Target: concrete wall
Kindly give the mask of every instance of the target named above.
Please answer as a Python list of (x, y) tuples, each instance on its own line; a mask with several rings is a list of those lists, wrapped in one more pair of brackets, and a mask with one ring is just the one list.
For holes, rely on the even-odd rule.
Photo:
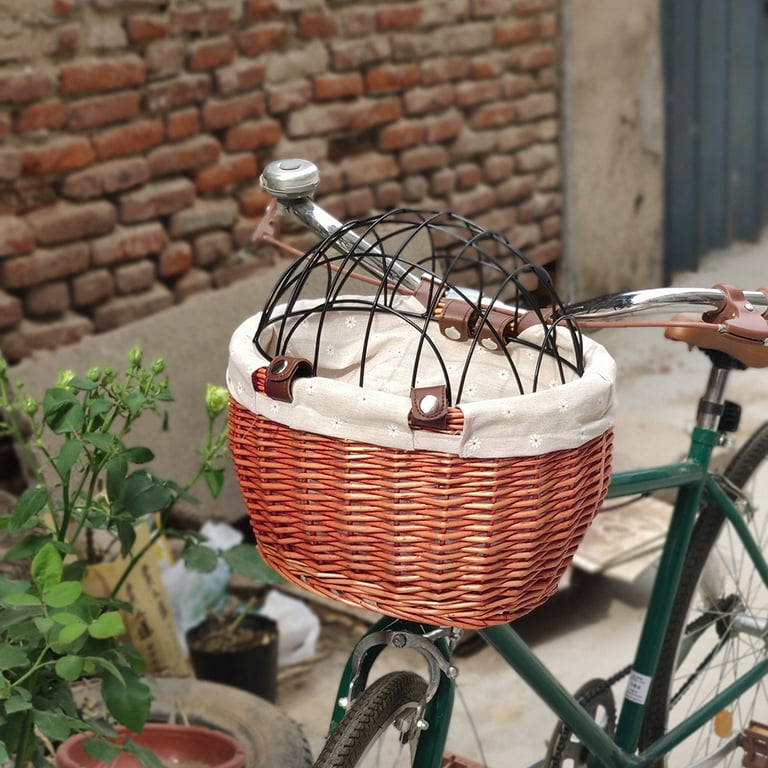
[(568, 291), (576, 300), (606, 292), (657, 285), (662, 278), (663, 170), (663, 100), (658, 0), (639, 0), (635, 2), (606, 2), (602, 0), (563, 0), (564, 59), (564, 143), (566, 219), (565, 258)]
[(209, 289), (223, 287), (264, 267), (258, 260), (231, 260), (233, 254), (255, 226), (267, 202), (256, 181), (265, 163), (278, 157), (304, 156), (321, 164), (320, 202), (341, 220), (400, 205), (453, 209), (502, 232), (540, 264), (551, 264), (559, 258), (562, 204), (559, 135), (559, 0), (438, 0), (350, 2), (346, 0), (0, 0), (0, 349), (11, 361), (131, 323)]

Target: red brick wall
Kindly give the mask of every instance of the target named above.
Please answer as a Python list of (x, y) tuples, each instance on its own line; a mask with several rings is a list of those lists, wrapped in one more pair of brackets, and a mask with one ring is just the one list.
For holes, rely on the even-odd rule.
[(260, 268), (259, 259), (232, 259), (268, 202), (257, 184), (262, 166), (277, 157), (302, 156), (319, 163), (323, 177), (316, 199), (342, 219), (393, 206), (450, 208), (504, 232), (532, 257), (544, 265), (558, 259), (561, 219), (558, 104), (558, 24), (556, 0), (433, 0), (365, 2), (338, 0), (15, 0), (0, 18), (0, 348), (10, 360), (122, 325), (179, 302), (195, 292), (223, 286)]

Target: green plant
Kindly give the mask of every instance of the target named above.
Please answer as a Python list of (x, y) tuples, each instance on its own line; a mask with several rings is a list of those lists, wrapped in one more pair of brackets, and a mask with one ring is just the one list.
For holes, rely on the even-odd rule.
[[(128, 444), (130, 432), (139, 419), (153, 413), (163, 429), (169, 428), (165, 406), (172, 398), (162, 358), (145, 365), (139, 348), (130, 351), (126, 370), (118, 375), (108, 367), (92, 367), (83, 378), (64, 370), (39, 403), (26, 392), (23, 381), (11, 382), (6, 362), (0, 356), (0, 434), (11, 435), (34, 481), (24, 490), (10, 515), (0, 517), (0, 526), (17, 539), (4, 558), (29, 562), (29, 579), (0, 579), (0, 765), (12, 760), (17, 767), (40, 763), (49, 746), (74, 732), (88, 730), (105, 737), (115, 735), (110, 721), (95, 721), (80, 715), (70, 685), (81, 677), (93, 676), (101, 679), (101, 694), (110, 717), (133, 731), (141, 731), (150, 711), (151, 693), (141, 678), (142, 660), (136, 650), (119, 640), (125, 629), (120, 612), (131, 607), (116, 598), (122, 583), (160, 537), (184, 539), (182, 555), (187, 565), (201, 571), (212, 570), (223, 555), (234, 570), (264, 582), (272, 579), (253, 547), (245, 544), (221, 554), (201, 544), (197, 532), (172, 528), (172, 508), (181, 499), (191, 499), (190, 490), (202, 479), (214, 497), (220, 492), (224, 478), (227, 391), (209, 384), (204, 398), (209, 423), (196, 472), (183, 485), (160, 477), (148, 467), (154, 457), (150, 448)], [(106, 537), (125, 559), (125, 566), (109, 597), (87, 595), (82, 582), (89, 564), (99, 559), (95, 539)], [(96, 738), (89, 749), (107, 760), (116, 747)], [(137, 546), (136, 526), (144, 521), (151, 524), (149, 542)], [(129, 742), (127, 748), (140, 753), (141, 749)]]

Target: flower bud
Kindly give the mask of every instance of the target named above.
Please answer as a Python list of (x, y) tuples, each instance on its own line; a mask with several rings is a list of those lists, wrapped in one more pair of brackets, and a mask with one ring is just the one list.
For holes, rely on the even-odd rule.
[(162, 373), (165, 369), (165, 362), (164, 358), (156, 358), (152, 364), (151, 369), (154, 374), (158, 374)]
[(92, 366), (88, 371), (86, 375), (87, 379), (91, 381), (96, 382), (100, 379), (101, 375), (101, 368), (98, 366)]
[(57, 387), (62, 388), (66, 388), (70, 381), (75, 377), (75, 373), (70, 369), (63, 369), (59, 371), (57, 379)]
[(229, 394), (226, 388), (208, 383), (206, 391), (205, 402), (208, 414), (210, 418), (214, 418), (224, 411), (227, 407), (229, 399)]
[(143, 353), (142, 349), (138, 346), (134, 346), (130, 351), (128, 357), (128, 361), (130, 365), (134, 368), (140, 366), (142, 361)]
[(27, 396), (24, 400), (23, 405), (23, 409), (25, 413), (29, 416), (34, 416), (38, 409), (39, 405), (37, 401), (31, 396)]

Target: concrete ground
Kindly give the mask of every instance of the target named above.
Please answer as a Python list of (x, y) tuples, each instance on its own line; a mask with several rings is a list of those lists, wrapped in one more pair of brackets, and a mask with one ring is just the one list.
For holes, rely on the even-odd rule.
[[(274, 269), (229, 288), (192, 298), (185, 304), (113, 332), (86, 339), (77, 345), (27, 360), (15, 367), (14, 374), (26, 378), (32, 391), (39, 394), (55, 380), (57, 370), (66, 366), (82, 373), (93, 364), (122, 365), (130, 345), (139, 343), (149, 357), (166, 357), (176, 401), (171, 411), (170, 432), (149, 432), (145, 438), (158, 456), (158, 470), (175, 479), (184, 480), (194, 463), (193, 446), (199, 442), (205, 422), (202, 400), (206, 382), (223, 384), (230, 333), (245, 317), (258, 311), (280, 270)], [(677, 459), (686, 444), (686, 429), (691, 426), (707, 368), (704, 357), (663, 339), (662, 330), (612, 329), (597, 336), (619, 362), (619, 409), (616, 460), (623, 467)], [(632, 582), (573, 570), (554, 599), (517, 623), (519, 632), (571, 691), (594, 677), (608, 677), (629, 663), (648, 592), (648, 571)], [(475, 729), (488, 766), (524, 765), (543, 756), (555, 719), (530, 693), (525, 686), (488, 648), (459, 662), (459, 692), (448, 746), (460, 754), (480, 761)], [(286, 670), (281, 677), (278, 705), (303, 726), (315, 755), (322, 745), (339, 673), (361, 623), (354, 618), (322, 609), (323, 628), (316, 661), (297, 670)], [(738, 246), (707, 258), (696, 274), (679, 275), (675, 284), (705, 287), (724, 281), (750, 289), (766, 284), (766, 240), (753, 246)], [(742, 427), (745, 432), (767, 412), (768, 388), (757, 383), (758, 371), (738, 375), (731, 397), (748, 405)], [(234, 482), (228, 482), (222, 498), (201, 508), (202, 516), (233, 521), (245, 512)], [(624, 681), (614, 687), (618, 699), (623, 695)], [(463, 709), (462, 697), (471, 711), (473, 726)]]

